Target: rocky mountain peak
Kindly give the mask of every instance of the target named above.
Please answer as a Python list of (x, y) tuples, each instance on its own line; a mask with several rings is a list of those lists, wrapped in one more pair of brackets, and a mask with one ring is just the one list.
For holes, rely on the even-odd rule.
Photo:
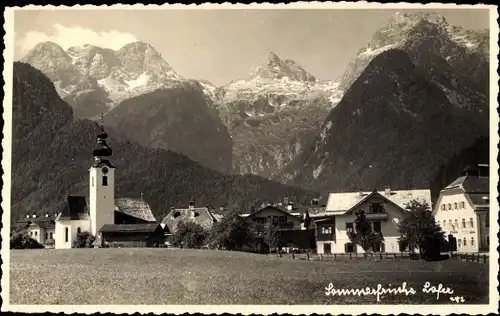
[(35, 57), (40, 58), (40, 57), (49, 58), (62, 58), (70, 60), (63, 48), (59, 45), (53, 42), (49, 41), (44, 41), (46, 42), (41, 42), (35, 45), (22, 60), (27, 60)]
[(277, 54), (272, 51), (270, 51), (264, 64), (256, 69), (251, 75), (251, 79), (254, 79), (258, 77), (264, 79), (281, 79), (286, 77), (290, 80), (299, 81), (316, 81), (316, 78), (306, 71), (299, 65), (294, 61), (290, 59), (281, 59)]
[(127, 72), (132, 74), (133, 79), (135, 79), (143, 73), (148, 72), (153, 75), (157, 75), (163, 78), (174, 79), (182, 79), (182, 77), (176, 73), (173, 69), (162, 57), (154, 47), (149, 44), (139, 41), (127, 44), (117, 51), (115, 54)]

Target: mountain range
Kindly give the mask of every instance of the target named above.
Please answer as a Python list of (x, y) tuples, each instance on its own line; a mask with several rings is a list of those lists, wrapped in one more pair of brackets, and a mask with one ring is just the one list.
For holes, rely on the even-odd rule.
[[(72, 108), (62, 100), (57, 93), (53, 83), (40, 71), (25, 63), (15, 62), (13, 82), (13, 133), (12, 174), (12, 219), (16, 220), (28, 213), (54, 213), (64, 205), (67, 194), (88, 195), (88, 169), (93, 160), (92, 153), (100, 127), (97, 123), (87, 119), (74, 120)], [(155, 215), (159, 218), (169, 212), (171, 207), (181, 207), (193, 199), (199, 205), (216, 207), (223, 206), (230, 210), (246, 211), (264, 201), (274, 201), (281, 200), (285, 197), (295, 197), (297, 202), (306, 203), (319, 194), (314, 192), (288, 186), (252, 175), (229, 175), (209, 169), (183, 155), (164, 149), (146, 147), (137, 142), (131, 141), (112, 127), (105, 127), (110, 136), (108, 143), (113, 150), (112, 162), (117, 167), (116, 180), (116, 195), (124, 197), (143, 197), (151, 206)]]
[(463, 149), (470, 146), (478, 139), (489, 135), (489, 59), (486, 55), (489, 40), (486, 31), (472, 32), (449, 26), (445, 18), (436, 14), (419, 13), (415, 14), (396, 14), (380, 29), (376, 31), (371, 41), (348, 66), (340, 81), (340, 89), (347, 89), (338, 105), (332, 110), (322, 126), (321, 130), (281, 173), (281, 182), (293, 183), (324, 192), (379, 187), (388, 185), (400, 188), (428, 187), (439, 167)]
[(443, 91), (426, 77), (425, 70), (414, 64), (406, 52), (396, 49), (391, 49), (381, 53), (373, 59), (345, 93), (343, 98), (330, 113), (319, 135), (315, 137), (308, 147), (296, 157), (293, 163), (287, 166), (287, 179), (293, 183), (325, 192), (378, 188), (389, 186), (404, 189), (429, 187), (430, 177), (436, 173), (440, 165), (444, 163), (463, 148), (471, 145), (477, 138), (488, 136), (488, 125), (484, 124), (481, 112), (472, 112), (466, 107), (459, 107), (452, 104)]
[[(322, 193), (388, 185), (399, 188), (424, 187), (447, 180), (452, 171), (441, 171), (451, 161), (462, 161), (456, 156), (488, 135), (489, 117), (489, 30), (466, 30), (449, 24), (442, 15), (431, 13), (398, 13), (391, 17), (353, 57), (340, 78), (333, 80), (320, 80), (293, 60), (280, 57), (271, 51), (262, 64), (246, 76), (219, 87), (205, 80), (185, 79), (174, 70), (151, 45), (141, 42), (130, 43), (116, 51), (88, 45), (63, 50), (58, 44), (47, 42), (38, 44), (21, 60), (40, 70), (52, 81), (59, 96), (73, 108), (75, 119), (95, 119), (102, 114), (112, 136), (152, 149), (173, 151), (186, 156), (205, 167), (224, 173), (252, 174)], [(455, 162), (453, 170), (459, 167)]]

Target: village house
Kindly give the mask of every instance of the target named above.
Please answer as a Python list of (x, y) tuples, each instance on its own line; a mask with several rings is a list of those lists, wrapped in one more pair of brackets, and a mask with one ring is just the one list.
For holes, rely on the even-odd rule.
[(195, 223), (199, 225), (206, 230), (210, 230), (214, 224), (222, 219), (222, 215), (211, 212), (208, 207), (195, 207), (195, 202), (191, 201), (186, 208), (172, 208), (168, 215), (164, 217), (160, 224), (164, 231), (167, 236), (176, 232), (177, 230), (177, 226), (182, 222), (186, 223), (191, 222)]
[(457, 252), (476, 252), (489, 251), (490, 236), (489, 227), (489, 169), (487, 165), (480, 165), (472, 167), (468, 167), (464, 170), (462, 175), (443, 189), (440, 193), (439, 197), (433, 210), (436, 222), (442, 229), (445, 233), (446, 239), (450, 235), (455, 236), (457, 243)]
[[(110, 231), (116, 234), (128, 234), (130, 240), (135, 238), (139, 241), (143, 237), (136, 234), (143, 226), (133, 227), (136, 225), (153, 224), (157, 222), (149, 206), (142, 197), (138, 199), (134, 198), (115, 198), (114, 167), (109, 161), (112, 151), (106, 143), (107, 135), (102, 127), (102, 131), (97, 138), (97, 145), (92, 152), (94, 162), (89, 170), (89, 197), (68, 195), (62, 209), (54, 214), (43, 217), (32, 216), (21, 220), (16, 224), (26, 227), (31, 236), (41, 244), (54, 244), (56, 249), (66, 249), (71, 248), (79, 233), (87, 232), (96, 237), (95, 246), (105, 246), (109, 243), (106, 239)], [(100, 231), (104, 227), (104, 238)]]
[(356, 213), (361, 210), (365, 211), (366, 218), (371, 224), (374, 231), (383, 233), (384, 241), (379, 245), (374, 245), (375, 251), (388, 252), (399, 252), (398, 239), (400, 235), (398, 231), (398, 225), (409, 213), (405, 205), (412, 200), (426, 201), (431, 207), (431, 197), (430, 190), (402, 190), (394, 191), (388, 187), (382, 192), (375, 190), (367, 192), (330, 193), (326, 207), (312, 207), (309, 215), (315, 223), (316, 229), (316, 239), (317, 253), (322, 254), (345, 253), (361, 253), (365, 251), (358, 245), (352, 245), (347, 233), (355, 231), (355, 225)]
[(291, 202), (286, 202), (285, 206), (279, 204), (273, 205), (264, 205), (255, 212), (248, 214), (241, 214), (241, 216), (254, 226), (255, 230), (263, 234), (273, 225), (277, 227), (280, 232), (279, 237), (279, 243), (286, 248), (293, 248), (310, 249), (314, 247), (314, 231), (308, 229), (311, 227), (308, 214), (308, 210), (306, 207), (296, 206)]
[(55, 214), (46, 213), (44, 216), (37, 216), (37, 214), (26, 215), (26, 217), (18, 221), (15, 225), (19, 228), (26, 229), (31, 237), (39, 243), (48, 247), (54, 245), (55, 224)]

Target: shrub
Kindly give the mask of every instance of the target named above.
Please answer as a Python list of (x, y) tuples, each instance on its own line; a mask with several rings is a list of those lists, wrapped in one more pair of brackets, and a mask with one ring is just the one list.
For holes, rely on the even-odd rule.
[(76, 240), (73, 241), (73, 247), (76, 248), (89, 248), (93, 247), (92, 244), (95, 240), (95, 237), (85, 230), (84, 232), (77, 233)]
[(177, 226), (176, 230), (172, 237), (172, 241), (175, 246), (190, 248), (201, 248), (206, 244), (208, 233), (204, 228), (197, 224), (193, 222), (180, 222)]
[(27, 230), (22, 230), (12, 235), (10, 241), (10, 249), (40, 249), (45, 247), (39, 243), (34, 239), (30, 237), (30, 236)]

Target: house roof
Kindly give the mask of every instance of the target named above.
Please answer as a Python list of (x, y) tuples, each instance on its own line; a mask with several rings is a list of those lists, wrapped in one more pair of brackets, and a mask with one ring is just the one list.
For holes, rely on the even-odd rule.
[(426, 189), (420, 190), (406, 190), (390, 191), (388, 194), (383, 191), (361, 192), (335, 193), (330, 193), (326, 208), (327, 213), (331, 213), (333, 215), (340, 215), (344, 214), (356, 206), (364, 202), (376, 194), (384, 198), (403, 209), (406, 209), (406, 204), (412, 200), (426, 201), (431, 207), (431, 195), (430, 190)]
[(309, 216), (314, 217), (320, 217), (329, 215), (332, 213), (326, 211), (326, 206), (313, 206), (308, 209)]
[(131, 233), (136, 233), (143, 232), (147, 233), (149, 232), (153, 232), (157, 229), (160, 224), (158, 223), (146, 223), (142, 224), (107, 224), (103, 225), (99, 231), (99, 232), (104, 233), (114, 232)]
[(489, 177), (482, 177), (470, 175), (466, 175), (458, 178), (451, 183), (443, 189), (440, 193), (440, 197), (435, 205), (438, 205), (440, 201), (441, 196), (447, 195), (460, 194), (464, 194), (469, 202), (471, 203), (474, 208), (483, 207), (489, 205), (489, 185), (490, 187)]
[(267, 209), (274, 209), (286, 215), (290, 215), (296, 217), (300, 217), (300, 213), (298, 216), (294, 214), (293, 215), (294, 211), (295, 210), (289, 211), (281, 207), (273, 205), (268, 205), (266, 206), (261, 208), (254, 212), (249, 214), (246, 216), (244, 217), (250, 217), (254, 216), (259, 213)]
[(165, 216), (161, 223), (162, 227), (167, 226), (170, 232), (175, 232), (179, 223), (184, 222), (194, 222), (206, 229), (210, 229), (212, 227), (213, 223), (217, 221), (216, 217), (213, 215), (207, 207), (199, 207), (201, 208), (183, 209), (175, 209), (171, 210), (167, 216)]
[(462, 176), (458, 178), (443, 189), (442, 191), (446, 191), (457, 188), (462, 190), (465, 193), (489, 193), (489, 177), (484, 177), (472, 176)]
[(55, 224), (54, 219), (46, 220), (38, 220), (34, 219), (34, 220), (29, 223), (35, 225), (36, 225), (42, 228), (50, 228), (55, 226)]
[(63, 208), (60, 214), (57, 216), (56, 221), (63, 220), (85, 220), (89, 219), (89, 213), (87, 204), (84, 196), (67, 196), (67, 202)]
[(26, 224), (44, 222), (52, 222), (53, 226), (54, 224), (54, 220), (56, 219), (56, 215), (58, 214), (48, 214), (48, 218), (46, 215), (38, 217), (38, 216), (34, 218), (32, 217), (26, 218), (26, 217), (21, 219), (16, 223), (20, 224)]
[(156, 222), (156, 218), (155, 218), (149, 205), (142, 198), (136, 199), (138, 198), (116, 198), (115, 201), (115, 211), (117, 211), (127, 215), (141, 219), (145, 221), (152, 222)]

